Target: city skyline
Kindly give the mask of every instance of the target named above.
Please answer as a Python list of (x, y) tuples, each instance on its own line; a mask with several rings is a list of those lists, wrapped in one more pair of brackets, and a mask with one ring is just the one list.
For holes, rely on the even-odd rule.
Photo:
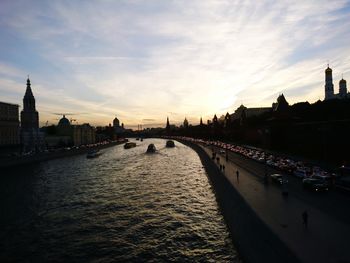
[(180, 123), (186, 118), (191, 123), (197, 124), (202, 115), (204, 121), (227, 112), (231, 113), (241, 104), (250, 107), (270, 106), (282, 92), (290, 104), (307, 100), (311, 102), (324, 98), (324, 71), (328, 62), (333, 70), (333, 80), (336, 91), (340, 78), (348, 79), (350, 68), (349, 25), (350, 1), (312, 1), (275, 4), (267, 1), (239, 4), (229, 1), (194, 1), (190, 3), (182, 1), (166, 2), (120, 1), (71, 2), (1, 1), (0, 6), (0, 31), (2, 42), (0, 56), (0, 82), (1, 100), (21, 105), (27, 77), (29, 73), (40, 116), (40, 123), (58, 124), (54, 113), (73, 113), (80, 123), (89, 122), (94, 125), (107, 125), (116, 116), (128, 127), (165, 125), (167, 115), (172, 123)]

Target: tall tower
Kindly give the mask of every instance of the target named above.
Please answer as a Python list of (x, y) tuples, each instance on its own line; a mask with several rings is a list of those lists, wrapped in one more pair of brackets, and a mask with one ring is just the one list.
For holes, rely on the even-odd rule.
[(26, 91), (23, 100), (23, 109), (21, 112), (21, 127), (22, 131), (28, 131), (37, 130), (39, 127), (39, 116), (35, 106), (35, 99), (32, 92), (31, 88), (31, 84), (28, 76)]
[(169, 119), (167, 116), (166, 129), (168, 132), (170, 130), (170, 126)]
[(189, 126), (189, 124), (187, 118), (185, 117), (183, 124), (184, 128), (188, 128)]
[(334, 97), (334, 86), (332, 80), (332, 70), (333, 69), (329, 68), (329, 64), (327, 68), (325, 71), (325, 100), (333, 99)]
[(26, 91), (23, 100), (23, 109), (21, 112), (21, 137), (22, 149), (24, 152), (31, 151), (37, 151), (44, 147), (43, 134), (39, 130), (39, 115), (36, 110), (35, 103), (35, 99), (32, 92), (29, 78), (28, 76)]
[(115, 128), (120, 127), (120, 122), (118, 118), (116, 116), (115, 119), (113, 121), (113, 127)]
[(345, 80), (342, 78), (339, 82), (339, 97), (342, 98), (346, 98), (347, 96), (347, 87), (346, 80)]

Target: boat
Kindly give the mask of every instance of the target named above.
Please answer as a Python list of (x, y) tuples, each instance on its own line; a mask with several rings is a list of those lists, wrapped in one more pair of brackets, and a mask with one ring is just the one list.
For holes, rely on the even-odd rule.
[(143, 138), (139, 139), (142, 141), (143, 141)]
[(135, 147), (136, 147), (136, 143), (134, 142), (128, 142), (124, 144), (124, 149), (129, 149)]
[(149, 144), (147, 149), (147, 153), (155, 153), (156, 152), (156, 148), (154, 144)]
[(136, 140), (139, 140), (141, 138), (137, 137)]
[(86, 157), (89, 158), (89, 159), (99, 157), (97, 156), (101, 155), (100, 151), (98, 150), (92, 150), (88, 152)]
[(175, 147), (175, 145), (174, 141), (170, 140), (167, 140), (166, 145), (166, 147), (171, 148), (171, 147)]

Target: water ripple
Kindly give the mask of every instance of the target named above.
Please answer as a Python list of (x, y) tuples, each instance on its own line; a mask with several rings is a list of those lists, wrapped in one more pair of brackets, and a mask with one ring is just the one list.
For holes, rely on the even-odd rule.
[[(148, 139), (143, 142), (139, 142), (137, 147), (127, 150), (120, 146), (105, 149), (100, 158), (89, 160), (82, 156), (54, 160), (38, 165), (12, 170), (0, 178), (0, 203), (1, 213), (0, 260), (53, 261), (65, 261), (80, 262), (84, 260), (104, 262), (149, 262), (172, 261), (191, 262), (195, 261), (216, 262), (239, 262), (203, 167), (197, 155), (189, 148), (179, 143), (173, 148), (164, 148), (165, 141), (160, 139)], [(158, 154), (145, 154), (148, 143), (154, 143), (158, 150)]]

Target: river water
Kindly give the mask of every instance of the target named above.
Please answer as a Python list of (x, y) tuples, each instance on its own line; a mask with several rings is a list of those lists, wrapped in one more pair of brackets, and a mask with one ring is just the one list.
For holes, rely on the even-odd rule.
[[(238, 258), (204, 169), (197, 154), (190, 148), (178, 142), (175, 148), (165, 148), (165, 139), (147, 139), (142, 142), (137, 142), (137, 147), (126, 150), (121, 145), (102, 150), (103, 154), (96, 159), (87, 159), (85, 155), (63, 158), (25, 167), (6, 170), (0, 177), (0, 261), (15, 261), (38, 262), (46, 261), (95, 262), (157, 262), (166, 261), (189, 262), (197, 261), (212, 262), (239, 262)], [(145, 154), (148, 143), (154, 143), (158, 151), (154, 154)]]

